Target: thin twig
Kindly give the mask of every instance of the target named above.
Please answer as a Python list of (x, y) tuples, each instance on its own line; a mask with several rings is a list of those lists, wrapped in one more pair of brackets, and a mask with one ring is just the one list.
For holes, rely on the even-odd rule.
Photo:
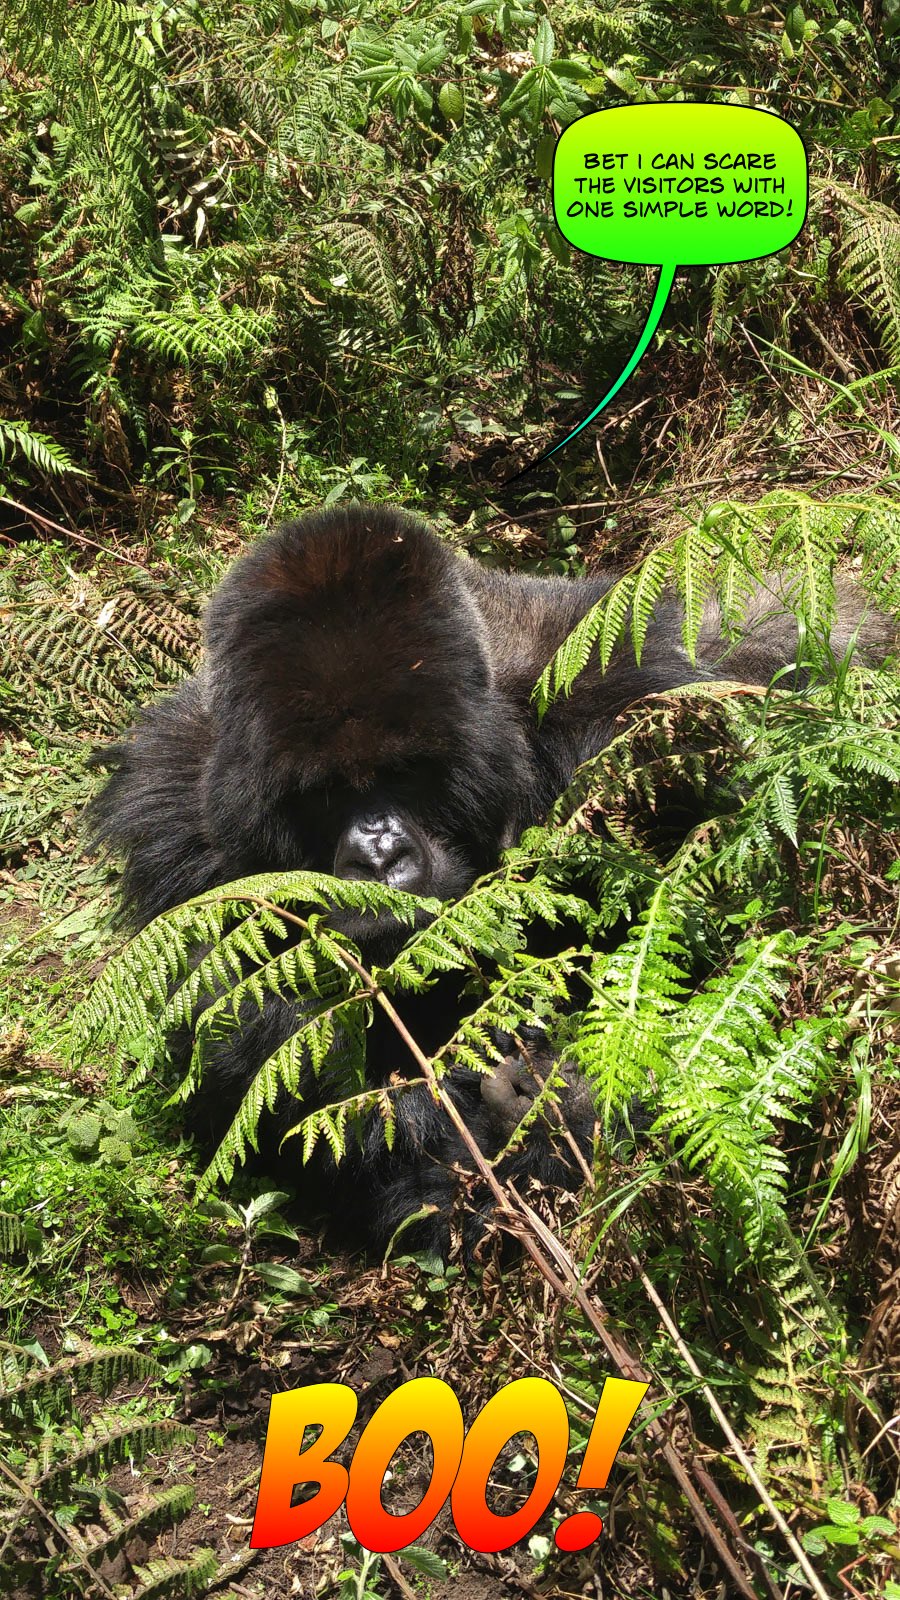
[(628, 1251), (633, 1269), (640, 1278), (645, 1291), (684, 1363), (698, 1381), (702, 1393), (755, 1491), (784, 1538), (818, 1600), (831, 1600), (812, 1566), (806, 1553), (758, 1475), (741, 1442), (732, 1428), (711, 1387), (706, 1383), (701, 1370), (636, 1255)]
[(151, 570), (146, 564), (133, 556), (126, 556), (112, 548), (96, 542), (76, 529), (68, 528), (28, 506), (6, 495), (0, 494), (0, 503), (7, 505), (23, 514), (26, 518), (46, 529), (61, 534), (67, 539), (96, 550), (126, 565), (140, 568), (146, 572)]
[(854, 382), (859, 375), (855, 368), (838, 352), (827, 338), (821, 328), (806, 314), (802, 313), (802, 320), (810, 331), (818, 340), (826, 351), (832, 358), (839, 371), (841, 371), (848, 382)]
[(281, 492), (284, 479), (287, 454), (287, 429), (285, 419), (276, 396), (274, 405), (280, 428), (280, 453), (278, 477), (270, 504), (263, 520), (263, 526), (268, 527), (274, 514)]
[(49, 1510), (40, 1501), (29, 1486), (0, 1457), (0, 1471), (15, 1488), (18, 1493), (32, 1508), (34, 1512), (48, 1524), (54, 1533), (65, 1545), (80, 1568), (86, 1572), (97, 1589), (109, 1600), (117, 1600), (115, 1593), (98, 1572), (93, 1569), (68, 1532)]
[(405, 1600), (420, 1600), (420, 1596), (408, 1584), (398, 1564), (389, 1552), (383, 1552), (381, 1558), (384, 1565), (391, 1579), (398, 1589)]

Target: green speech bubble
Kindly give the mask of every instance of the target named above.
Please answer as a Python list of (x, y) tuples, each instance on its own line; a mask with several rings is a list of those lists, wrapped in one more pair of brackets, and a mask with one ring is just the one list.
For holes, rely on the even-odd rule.
[(652, 304), (639, 340), (621, 375), (584, 420), (539, 459), (546, 460), (582, 432), (622, 388), (644, 354), (662, 316), (679, 266), (733, 264), (771, 255), (792, 242), (805, 223), (808, 194), (808, 164), (803, 142), (794, 128), (775, 113), (730, 105), (677, 103), (621, 107), (589, 113), (565, 128), (556, 145), (553, 164), (553, 200), (556, 225), (570, 244), (587, 253), (610, 261), (660, 266)]

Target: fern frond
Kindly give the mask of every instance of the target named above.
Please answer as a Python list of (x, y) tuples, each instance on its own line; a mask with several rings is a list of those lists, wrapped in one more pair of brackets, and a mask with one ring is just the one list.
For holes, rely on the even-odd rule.
[(705, 1171), (716, 1193), (741, 1226), (749, 1251), (757, 1252), (783, 1216), (788, 1163), (775, 1138), (778, 1122), (799, 1115), (799, 1108), (811, 1096), (829, 1061), (829, 1023), (820, 1019), (778, 1033), (776, 1012), (785, 984), (792, 942), (788, 935), (752, 942), (727, 973), (715, 978), (697, 992), (673, 1020), (670, 1069), (662, 1085), (656, 1130), (666, 1132), (688, 1167)]
[(601, 1121), (608, 1127), (614, 1114), (666, 1075), (671, 1037), (671, 1017), (690, 988), (685, 969), (686, 953), (678, 935), (678, 920), (673, 916), (670, 886), (661, 883), (625, 940), (613, 952), (597, 957), (588, 978), (591, 994), (572, 1048), (573, 1059), (583, 1070), (594, 1091)]
[(26, 1375), (0, 1374), (0, 1409), (13, 1402), (30, 1401), (49, 1391), (60, 1391), (69, 1399), (73, 1392), (88, 1390), (97, 1395), (105, 1395), (124, 1380), (161, 1379), (164, 1371), (154, 1359), (133, 1348), (109, 1347), (62, 1359), (46, 1367), (31, 1367)]
[(52, 438), (31, 428), (28, 423), (0, 417), (0, 463), (5, 462), (10, 454), (17, 455), (45, 476), (87, 476), (83, 469), (76, 465), (68, 453)]
[[(207, 1592), (210, 1584), (219, 1573), (219, 1563), (214, 1549), (199, 1548), (186, 1558), (182, 1559), (167, 1555), (156, 1558), (145, 1565), (134, 1567), (140, 1586), (133, 1591), (132, 1600), (164, 1600), (167, 1596), (174, 1600), (188, 1600)], [(223, 1579), (229, 1575), (224, 1571)]]
[[(721, 501), (696, 523), (655, 548), (635, 568), (620, 577), (568, 635), (540, 676), (533, 695), (540, 717), (559, 694), (568, 694), (597, 646), (601, 669), (605, 671), (630, 619), (632, 643), (639, 660), (656, 602), (670, 586), (676, 591), (683, 605), (683, 644), (693, 662), (707, 619), (717, 623), (713, 606), (718, 605), (727, 631), (738, 632), (755, 586), (764, 584), (773, 602), (797, 617), (801, 635), (809, 641), (813, 659), (827, 658), (829, 631), (835, 616), (835, 570), (839, 558), (857, 550), (863, 555), (862, 578), (872, 597), (882, 605), (900, 601), (900, 508), (884, 496), (840, 495), (822, 501), (796, 490), (775, 490), (752, 505)], [(768, 570), (784, 574), (775, 590), (765, 577)]]
[(45, 1457), (57, 1454), (58, 1460), (49, 1459), (39, 1472), (30, 1479), (30, 1486), (37, 1495), (46, 1494), (51, 1487), (56, 1494), (73, 1480), (108, 1472), (117, 1463), (131, 1459), (141, 1461), (150, 1452), (171, 1452), (176, 1446), (189, 1444), (193, 1437), (191, 1430), (170, 1418), (131, 1417), (123, 1420), (117, 1412), (108, 1414), (96, 1413), (84, 1434), (62, 1433), (48, 1436), (44, 1443)]
[(373, 231), (358, 224), (342, 220), (322, 225), (323, 236), (337, 245), (343, 264), (384, 318), (396, 327), (401, 322), (401, 307), (398, 283), (386, 249)]
[[(0, 1210), (0, 1256), (10, 1256), (26, 1252), (39, 1244), (40, 1232), (19, 1216)], [(2, 1383), (0, 1383), (0, 1395), (2, 1395)]]
[(847, 289), (867, 307), (880, 333), (890, 360), (894, 363), (900, 362), (900, 218), (896, 211), (856, 191), (832, 182), (828, 187), (837, 195), (846, 224), (841, 266), (843, 280)]
[(535, 699), (539, 716), (543, 715), (554, 699), (561, 693), (568, 693), (575, 680), (587, 664), (595, 644), (599, 643), (600, 656), (603, 667), (607, 666), (613, 650), (624, 630), (626, 620), (633, 601), (637, 584), (637, 573), (631, 572), (619, 579), (593, 608), (589, 610), (567, 637), (542, 674), (535, 689)]
[(715, 592), (715, 566), (716, 544), (700, 524), (677, 537), (673, 543), (671, 560), (678, 593), (683, 605), (682, 637), (689, 659), (695, 663), (697, 645), (707, 604)]
[(651, 619), (670, 575), (670, 559), (669, 554), (664, 547), (652, 551), (638, 569), (631, 602), (631, 636), (635, 659), (639, 664)]
[[(156, 1534), (162, 1529), (176, 1524), (188, 1515), (195, 1501), (195, 1492), (191, 1486), (179, 1484), (156, 1493), (144, 1507), (123, 1518), (106, 1499), (101, 1502), (100, 1513), (105, 1530), (86, 1537), (75, 1527), (70, 1527), (68, 1531), (78, 1556), (90, 1566), (95, 1566), (99, 1561), (111, 1558), (136, 1535), (144, 1537)], [(74, 1563), (64, 1563), (61, 1570), (75, 1577), (77, 1570)]]
[(135, 310), (130, 329), (131, 340), (138, 347), (156, 355), (166, 362), (210, 368), (223, 368), (248, 353), (257, 354), (268, 347), (272, 330), (272, 317), (247, 307), (235, 306), (226, 308), (214, 302), (201, 305), (194, 300), (167, 308)]

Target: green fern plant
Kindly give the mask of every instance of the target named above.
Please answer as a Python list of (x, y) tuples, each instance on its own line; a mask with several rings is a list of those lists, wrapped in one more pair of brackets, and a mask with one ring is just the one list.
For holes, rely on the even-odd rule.
[(844, 1339), (840, 1317), (823, 1292), (788, 1227), (783, 1230), (781, 1240), (774, 1243), (767, 1265), (767, 1281), (758, 1292), (763, 1315), (744, 1319), (750, 1358), (746, 1366), (747, 1378), (760, 1407), (751, 1424), (758, 1472), (779, 1482), (787, 1492), (818, 1487), (821, 1471), (817, 1461), (818, 1401), (810, 1379), (821, 1376), (823, 1360), (833, 1368), (837, 1383)]
[(159, 1453), (170, 1459), (174, 1450), (192, 1443), (193, 1433), (161, 1409), (134, 1408), (133, 1393), (164, 1377), (158, 1362), (134, 1348), (90, 1348), (48, 1364), (38, 1364), (32, 1354), (9, 1344), (0, 1353), (0, 1581), (6, 1586), (24, 1583), (37, 1592), (88, 1600), (111, 1591), (102, 1576), (103, 1564), (121, 1552), (129, 1563), (129, 1578), (115, 1589), (121, 1600), (182, 1600), (237, 1577), (254, 1556), (249, 1550), (223, 1560), (205, 1546), (189, 1546), (181, 1557), (146, 1550), (157, 1538), (184, 1523), (194, 1504), (194, 1489), (181, 1483), (149, 1488), (146, 1467), (141, 1486), (124, 1496), (107, 1484), (110, 1473), (123, 1462), (133, 1468)]
[(0, 465), (5, 464), (8, 459), (24, 462), (44, 477), (85, 476), (84, 471), (71, 458), (68, 452), (48, 435), (36, 431), (26, 422), (0, 417)]
[(372, 230), (348, 221), (339, 220), (322, 226), (323, 238), (337, 247), (343, 263), (376, 309), (387, 322), (395, 327), (399, 326), (401, 321), (400, 293), (396, 276), (385, 247)]
[(654, 608), (666, 589), (674, 588), (683, 604), (683, 644), (693, 662), (708, 606), (716, 603), (726, 632), (737, 633), (751, 588), (768, 573), (784, 574), (778, 589), (778, 601), (799, 618), (807, 650), (813, 662), (830, 663), (829, 636), (836, 609), (835, 581), (838, 559), (852, 548), (860, 557), (859, 581), (877, 603), (892, 611), (900, 608), (900, 506), (887, 497), (856, 495), (820, 500), (800, 491), (776, 490), (751, 506), (725, 500), (710, 508), (700, 520), (666, 540), (624, 574), (579, 622), (545, 668), (534, 695), (540, 716), (556, 696), (568, 692), (596, 649), (603, 670), (627, 631), (639, 661)]
[[(98, 1485), (118, 1462), (142, 1462), (150, 1452), (167, 1452), (191, 1440), (191, 1432), (166, 1415), (129, 1414), (121, 1401), (111, 1401), (83, 1416), (77, 1397), (105, 1400), (114, 1391), (161, 1378), (159, 1364), (135, 1349), (88, 1349), (48, 1365), (38, 1365), (32, 1356), (9, 1345), (0, 1359), (0, 1444), (3, 1448), (0, 1476), (0, 1568), (8, 1582), (26, 1578), (46, 1586), (56, 1582), (66, 1594), (93, 1595), (97, 1565), (136, 1536), (152, 1533), (185, 1517), (193, 1502), (193, 1491), (181, 1485), (147, 1496), (137, 1510), (126, 1515), (98, 1488), (104, 1527), (83, 1533), (70, 1506), (73, 1485)], [(140, 1593), (177, 1594), (195, 1592), (172, 1585), (151, 1591), (139, 1571), (139, 1586), (126, 1590), (128, 1600)], [(204, 1552), (202, 1567), (208, 1578), (217, 1569)], [(200, 1564), (195, 1552), (188, 1567)], [(30, 1526), (38, 1537), (25, 1537)]]
[(33, 556), (27, 551), (6, 561), (0, 574), (0, 604), (6, 609), (6, 625), (0, 645), (0, 668), (7, 718), (12, 722), (40, 707), (45, 729), (86, 725), (96, 728), (117, 726), (136, 698), (177, 682), (198, 646), (198, 600), (183, 584), (153, 582), (137, 568), (123, 583), (121, 569), (76, 573), (70, 569), (35, 576)]
[(105, 308), (105, 315), (113, 314), (120, 327), (128, 327), (134, 344), (168, 364), (188, 366), (192, 364), (211, 369), (224, 368), (243, 357), (259, 355), (268, 345), (272, 327), (272, 317), (248, 307), (225, 308), (212, 298), (202, 305), (195, 296), (188, 294), (166, 307), (144, 308), (133, 297), (127, 318), (117, 305)]
[(818, 186), (821, 193), (835, 196), (844, 225), (844, 234), (841, 247), (841, 277), (844, 287), (868, 309), (879, 332), (892, 365), (900, 365), (900, 217), (894, 209), (847, 185), (831, 180)]
[(28, 6), (15, 0), (8, 10), (9, 26), (15, 30), (17, 49), (33, 68), (51, 71), (59, 132), (53, 153), (39, 170), (48, 189), (67, 197), (49, 234), (46, 262), (67, 278), (76, 271), (75, 253), (81, 234), (81, 214), (86, 206), (93, 214), (94, 244), (89, 266), (89, 280), (98, 294), (122, 280), (124, 246), (143, 264), (150, 265), (148, 246), (153, 209), (152, 174), (146, 137), (145, 105), (151, 91), (152, 59), (147, 44), (136, 29), (133, 8), (124, 0), (102, 0), (96, 5), (70, 7), (61, 0), (50, 0), (37, 18)]
[(29, 1219), (25, 1219), (5, 1211), (0, 1211), (0, 1256), (10, 1256), (40, 1249), (41, 1241), (40, 1229)]

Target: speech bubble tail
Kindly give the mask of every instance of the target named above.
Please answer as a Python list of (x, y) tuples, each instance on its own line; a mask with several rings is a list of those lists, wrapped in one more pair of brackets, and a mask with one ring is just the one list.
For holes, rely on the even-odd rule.
[(613, 398), (627, 381), (645, 353), (665, 310), (672, 288), (678, 263), (663, 263), (660, 268), (652, 304), (639, 340), (628, 362), (616, 381), (600, 401), (578, 426), (573, 429), (561, 440), (504, 482), (500, 487), (505, 488), (538, 466), (562, 449), (588, 427)]

